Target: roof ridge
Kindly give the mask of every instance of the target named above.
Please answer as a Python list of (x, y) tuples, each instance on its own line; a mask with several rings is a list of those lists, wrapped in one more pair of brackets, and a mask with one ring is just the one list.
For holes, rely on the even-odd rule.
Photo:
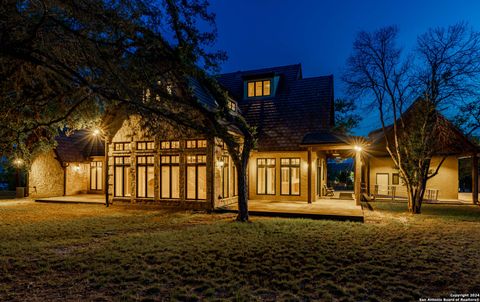
[(294, 64), (290, 64), (278, 66), (272, 66), (259, 68), (246, 70), (239, 70), (225, 73), (221, 73), (215, 76), (223, 76), (232, 74), (243, 73), (251, 73), (260, 71), (264, 70), (273, 69), (278, 69), (290, 67), (297, 67), (301, 68), (301, 63), (298, 63)]

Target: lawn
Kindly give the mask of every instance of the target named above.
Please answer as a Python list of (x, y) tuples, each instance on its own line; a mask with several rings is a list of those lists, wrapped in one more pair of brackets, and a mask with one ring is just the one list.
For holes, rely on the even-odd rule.
[(210, 214), (168, 210), (150, 206), (114, 206), (107, 209), (100, 205), (39, 204), (33, 203), (4, 204), (0, 200), (0, 300), (27, 301), (193, 301), (202, 300), (211, 301), (228, 300), (245, 301), (304, 300), (337, 301), (413, 301), (423, 297), (447, 297), (452, 293), (480, 293), (480, 208), (471, 206), (425, 205), (423, 215), (413, 216), (405, 213), (405, 204), (373, 204), (373, 211), (366, 211), (366, 223), (359, 223), (289, 219), (253, 218), (253, 223), (235, 223), (229, 214)]

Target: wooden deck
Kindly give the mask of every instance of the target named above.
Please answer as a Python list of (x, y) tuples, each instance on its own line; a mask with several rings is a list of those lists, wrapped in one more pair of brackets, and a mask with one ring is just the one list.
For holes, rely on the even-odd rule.
[[(322, 219), (364, 222), (364, 217), (362, 207), (356, 205), (354, 200), (347, 200), (335, 199), (331, 199), (321, 199), (309, 204), (304, 201), (273, 201), (251, 200), (249, 202), (249, 214), (252, 216), (259, 216), (280, 217), (297, 218)], [(228, 206), (215, 209), (216, 212), (236, 212), (238, 209), (237, 204), (233, 204)]]
[(105, 205), (105, 195), (99, 194), (77, 194), (79, 195), (63, 196), (53, 197), (39, 198), (35, 199), (35, 202), (50, 203), (62, 203), (85, 204), (100, 204)]

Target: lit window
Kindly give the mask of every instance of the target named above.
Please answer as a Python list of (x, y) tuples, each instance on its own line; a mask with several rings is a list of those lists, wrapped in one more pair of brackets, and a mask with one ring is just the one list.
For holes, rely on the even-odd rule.
[(232, 164), (233, 168), (233, 196), (238, 196), (238, 176), (237, 169), (235, 165), (236, 164)]
[(190, 149), (199, 148), (206, 148), (207, 146), (207, 141), (205, 140), (187, 140), (186, 143), (186, 148)]
[(206, 155), (187, 155), (186, 180), (186, 198), (196, 200), (206, 200), (206, 187), (207, 189), (206, 180)]
[(262, 159), (257, 159), (257, 195), (275, 195), (275, 172), (276, 164), (274, 159), (260, 158)]
[(160, 198), (165, 199), (176, 199), (180, 197), (180, 180), (179, 159), (179, 155), (166, 156), (161, 156), (160, 165)]
[(130, 190), (130, 157), (114, 157), (114, 195), (117, 197), (125, 197), (131, 195)]
[(259, 81), (252, 81), (247, 83), (247, 96), (250, 97), (268, 96), (271, 95), (271, 80), (263, 80)]
[(223, 165), (222, 170), (221, 177), (222, 197), (225, 198), (229, 197), (229, 157), (227, 156), (222, 156)]
[(154, 156), (141, 156), (137, 158), (137, 197), (152, 198), (154, 197)]
[(237, 111), (236, 107), (236, 103), (233, 101), (229, 100), (228, 103), (228, 108), (232, 111), (236, 112)]
[(102, 173), (103, 169), (102, 168), (103, 162), (101, 161), (94, 161), (90, 163), (90, 189), (93, 190), (102, 190), (102, 179), (103, 181)]
[(153, 150), (154, 148), (154, 142), (137, 142), (137, 150)]
[(179, 141), (162, 141), (160, 145), (160, 148), (163, 149), (179, 149)]
[(399, 174), (397, 173), (393, 173), (392, 176), (392, 185), (399, 185)]
[(280, 195), (300, 195), (300, 158), (281, 158), (281, 190)]
[(131, 144), (126, 142), (122, 142), (120, 143), (114, 143), (114, 151), (130, 151), (130, 148)]

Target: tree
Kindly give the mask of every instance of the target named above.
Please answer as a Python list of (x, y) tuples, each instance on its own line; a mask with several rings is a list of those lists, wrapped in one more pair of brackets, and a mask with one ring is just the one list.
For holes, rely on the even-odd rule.
[[(224, 57), (222, 52), (210, 53), (204, 49), (215, 40), (214, 15), (208, 12), (208, 2), (200, 0), (166, 0), (153, 2), (144, 0), (99, 1), (89, 0), (67, 1), (52, 0), (36, 1), (22, 1), (2, 0), (0, 11), (0, 74), (1, 99), (0, 110), (5, 113), (0, 119), (0, 148), (2, 155), (16, 154), (25, 158), (43, 146), (51, 146), (57, 133), (66, 127), (70, 129), (82, 128), (98, 121), (101, 116), (122, 108), (149, 119), (152, 130), (159, 120), (167, 120), (178, 125), (195, 129), (209, 136), (220, 137), (226, 144), (239, 173), (239, 221), (248, 220), (246, 169), (249, 154), (255, 143), (254, 131), (242, 117), (228, 110), (228, 96), (209, 76), (208, 71), (212, 71)], [(189, 81), (193, 78), (197, 79), (215, 98), (218, 104), (217, 108), (207, 108), (192, 95)], [(211, 25), (211, 31), (203, 32), (198, 29), (198, 20)], [(241, 133), (242, 139), (231, 131), (232, 127)], [(176, 92), (171, 94), (172, 84)], [(155, 97), (146, 97), (146, 92)]]
[(356, 128), (359, 124), (361, 120), (361, 116), (356, 112), (357, 108), (356, 104), (353, 99), (339, 99), (341, 98), (335, 100), (334, 104), (335, 112), (335, 127), (332, 129), (336, 132), (343, 134), (350, 134), (352, 129)]
[[(347, 69), (343, 77), (347, 84), (349, 93), (356, 97), (366, 96), (372, 99), (379, 112), (386, 148), (407, 188), (408, 198), (408, 208), (411, 213), (420, 213), (427, 182), (437, 174), (450, 148), (456, 148), (451, 142), (453, 134), (449, 132), (452, 126), (440, 113), (463, 100), (476, 97), (478, 92), (480, 69), (480, 35), (465, 24), (460, 23), (446, 28), (435, 28), (418, 37), (416, 49), (408, 56), (404, 57), (400, 48), (396, 45), (398, 32), (397, 28), (392, 26), (383, 28), (372, 33), (360, 32), (357, 36), (353, 46), (353, 53), (347, 62)], [(444, 155), (440, 163), (433, 172), (430, 168), (431, 157), (440, 154)]]

